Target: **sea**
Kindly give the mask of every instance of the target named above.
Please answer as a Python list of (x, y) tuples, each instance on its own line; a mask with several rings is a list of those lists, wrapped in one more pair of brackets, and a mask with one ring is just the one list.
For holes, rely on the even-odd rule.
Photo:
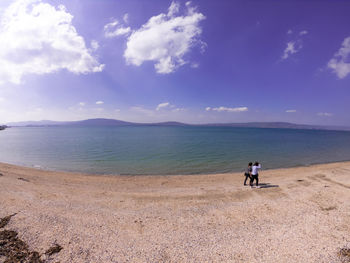
[(303, 166), (320, 163), (337, 162), (350, 160), (350, 131), (310, 130), (257, 128), (217, 127), (139, 126), (113, 127), (61, 127), (12, 127), (0, 132), (0, 162), (43, 169), (106, 175), (157, 175), (226, 173), (243, 171), (249, 162), (259, 161), (264, 169), (270, 169)]

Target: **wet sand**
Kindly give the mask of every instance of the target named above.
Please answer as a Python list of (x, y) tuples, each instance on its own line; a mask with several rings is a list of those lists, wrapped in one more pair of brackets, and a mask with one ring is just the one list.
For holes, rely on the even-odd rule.
[[(3, 229), (14, 230), (30, 249), (42, 255), (50, 247), (58, 243), (63, 248), (59, 253), (41, 257), (47, 262), (312, 262), (342, 262), (338, 255), (341, 249), (350, 245), (350, 162), (343, 162), (285, 169), (261, 171), (260, 175), (261, 189), (243, 186), (244, 175), (240, 173), (208, 175), (172, 176), (99, 176), (60, 172), (52, 172), (21, 167), (0, 163), (0, 218), (17, 213)], [(0, 263), (6, 259), (0, 256)]]

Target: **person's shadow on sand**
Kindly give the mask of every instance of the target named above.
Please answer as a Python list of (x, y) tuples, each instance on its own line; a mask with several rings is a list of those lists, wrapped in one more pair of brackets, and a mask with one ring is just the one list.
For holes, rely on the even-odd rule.
[(259, 183), (259, 188), (270, 188), (279, 187), (279, 185), (273, 185), (269, 183)]

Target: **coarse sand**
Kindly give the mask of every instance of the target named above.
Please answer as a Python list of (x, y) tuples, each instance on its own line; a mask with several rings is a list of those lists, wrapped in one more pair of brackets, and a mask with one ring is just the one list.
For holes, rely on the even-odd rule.
[[(0, 218), (5, 218), (0, 231), (13, 231), (18, 234), (16, 238), (28, 246), (28, 253), (37, 253), (44, 262), (264, 262), (350, 262), (350, 249), (350, 162), (341, 162), (303, 167), (261, 171), (260, 176), (261, 188), (251, 188), (243, 185), (244, 177), (242, 173), (198, 175), (158, 176), (101, 176), (39, 170), (0, 163)], [(5, 262), (6, 256), (0, 254), (0, 262)], [(52, 254), (47, 253), (49, 247), (56, 249)]]

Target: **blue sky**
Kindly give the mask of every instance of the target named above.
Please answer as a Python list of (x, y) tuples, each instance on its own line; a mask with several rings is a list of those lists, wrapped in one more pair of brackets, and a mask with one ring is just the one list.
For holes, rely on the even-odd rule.
[(101, 117), (141, 122), (176, 121), (192, 123), (267, 121), (284, 121), (309, 124), (350, 125), (350, 18), (350, 1), (207, 1), (105, 0), (52, 0), (3, 0), (0, 5), (0, 123), (31, 120), (76, 120)]

